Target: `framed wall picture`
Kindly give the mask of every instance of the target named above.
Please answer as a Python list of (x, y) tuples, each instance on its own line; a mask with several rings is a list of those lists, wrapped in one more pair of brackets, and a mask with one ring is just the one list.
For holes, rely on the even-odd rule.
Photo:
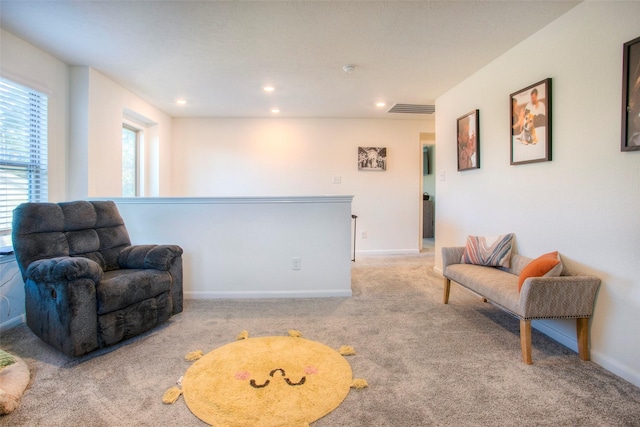
[(551, 79), (547, 78), (510, 95), (511, 127), (511, 165), (548, 161), (551, 161), (551, 128), (552, 118)]
[(458, 171), (461, 171), (480, 168), (479, 141), (479, 110), (476, 109), (457, 119), (457, 142), (458, 164)]
[(629, 151), (640, 150), (640, 37), (623, 44), (623, 80), (622, 103), (622, 128), (621, 151)]
[(386, 147), (358, 147), (358, 170), (367, 171), (385, 171), (387, 164), (387, 151)]

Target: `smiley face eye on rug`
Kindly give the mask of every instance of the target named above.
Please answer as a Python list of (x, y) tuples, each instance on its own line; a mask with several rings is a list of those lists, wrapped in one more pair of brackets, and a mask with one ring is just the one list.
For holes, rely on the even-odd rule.
[(302, 338), (300, 332), (291, 330), (288, 336), (276, 336), (249, 338), (245, 331), (240, 334), (237, 341), (222, 346), (204, 355), (202, 351), (190, 352), (185, 360), (196, 360), (181, 379), (182, 390), (174, 386), (163, 395), (163, 403), (174, 403), (183, 393), (186, 404), (193, 414), (208, 424), (215, 426), (305, 426), (331, 412), (341, 404), (351, 388), (367, 388), (366, 380), (359, 379), (353, 380), (351, 367), (343, 356), (356, 354), (350, 346), (343, 346), (337, 351), (323, 344)]

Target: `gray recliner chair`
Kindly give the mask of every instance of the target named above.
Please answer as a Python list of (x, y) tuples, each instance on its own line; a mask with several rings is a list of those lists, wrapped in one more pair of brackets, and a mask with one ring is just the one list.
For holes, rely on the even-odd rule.
[(115, 203), (111, 201), (76, 201), (63, 203), (23, 203), (14, 210), (13, 225), (13, 243), (15, 255), (25, 284), (25, 300), (27, 325), (41, 339), (69, 356), (80, 356), (101, 347), (109, 346), (144, 332), (167, 320), (170, 316), (181, 312), (183, 307), (182, 272), (182, 249), (175, 245), (131, 245), (129, 236)]

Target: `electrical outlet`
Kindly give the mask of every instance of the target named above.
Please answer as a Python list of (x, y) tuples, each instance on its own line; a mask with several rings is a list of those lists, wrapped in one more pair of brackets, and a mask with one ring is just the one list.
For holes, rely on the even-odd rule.
[(301, 258), (299, 257), (293, 257), (292, 260), (292, 270), (300, 270), (301, 268)]
[(341, 184), (341, 176), (333, 176), (333, 184)]
[(367, 237), (367, 231), (362, 231), (361, 233), (361, 237), (362, 239), (366, 239)]

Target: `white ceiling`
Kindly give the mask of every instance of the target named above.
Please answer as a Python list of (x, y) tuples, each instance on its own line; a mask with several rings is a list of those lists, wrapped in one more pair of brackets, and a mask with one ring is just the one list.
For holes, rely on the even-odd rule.
[[(69, 64), (90, 66), (174, 117), (271, 117), (271, 108), (278, 107), (284, 117), (347, 117), (414, 118), (423, 116), (386, 113), (394, 103), (433, 104), (437, 97), (579, 3), (575, 1), (253, 1), (12, 1), (0, 0), (1, 24), (3, 28)], [(350, 75), (343, 71), (344, 64), (353, 64), (357, 68)], [(277, 89), (269, 95), (261, 89), (267, 84)], [(188, 100), (187, 106), (175, 105), (178, 97)], [(384, 109), (374, 105), (380, 99), (388, 104)]]

